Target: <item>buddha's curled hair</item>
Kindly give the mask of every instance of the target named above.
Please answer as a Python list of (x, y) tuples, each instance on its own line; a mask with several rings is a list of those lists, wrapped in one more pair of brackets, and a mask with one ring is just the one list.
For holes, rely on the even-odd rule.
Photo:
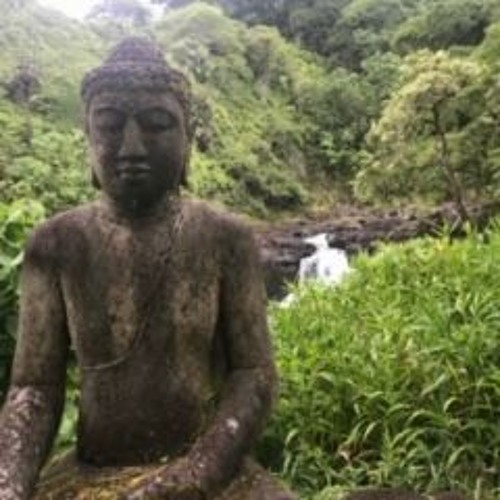
[(81, 91), (81, 96), (87, 109), (94, 95), (105, 90), (113, 91), (121, 88), (128, 89), (132, 88), (170, 91), (176, 96), (183, 109), (188, 127), (188, 135), (192, 137), (192, 129), (191, 104), (192, 98), (191, 89), (188, 79), (181, 73), (168, 65), (161, 50), (156, 44), (144, 37), (128, 37), (118, 44), (112, 51), (104, 63), (86, 74), (82, 82)]

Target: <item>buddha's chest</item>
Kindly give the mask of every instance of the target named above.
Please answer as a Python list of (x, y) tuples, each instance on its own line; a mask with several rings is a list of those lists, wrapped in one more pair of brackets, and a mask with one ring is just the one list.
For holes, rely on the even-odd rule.
[(187, 234), (179, 235), (173, 242), (168, 231), (156, 230), (137, 232), (114, 228), (102, 234), (98, 241), (92, 241), (83, 249), (79, 266), (63, 277), (63, 289), (67, 312), (69, 331), (78, 356), (83, 364), (93, 365), (108, 362), (125, 356), (146, 338), (149, 350), (175, 364), (179, 358), (188, 356), (195, 348), (201, 357), (209, 354), (218, 321), (221, 274), (217, 249), (207, 245), (203, 247)]

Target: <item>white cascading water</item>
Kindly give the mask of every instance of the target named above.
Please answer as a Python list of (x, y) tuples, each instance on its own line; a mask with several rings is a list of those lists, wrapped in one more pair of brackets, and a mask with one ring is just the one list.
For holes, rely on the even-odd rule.
[(327, 284), (336, 284), (341, 282), (350, 269), (346, 253), (344, 250), (336, 248), (329, 248), (327, 233), (322, 233), (312, 237), (306, 238), (305, 242), (314, 246), (317, 250), (311, 256), (301, 259), (299, 267), (299, 282), (303, 282), (309, 280), (315, 280)]
[[(328, 236), (325, 232), (305, 239), (306, 243), (313, 245), (316, 249), (312, 255), (301, 259), (299, 266), (299, 272), (298, 279), (300, 284), (309, 281), (317, 281), (325, 284), (334, 285), (340, 283), (350, 270), (346, 252), (344, 250), (336, 248), (330, 248), (328, 242)], [(285, 297), (281, 303), (282, 307), (286, 307), (297, 299), (291, 292)]]

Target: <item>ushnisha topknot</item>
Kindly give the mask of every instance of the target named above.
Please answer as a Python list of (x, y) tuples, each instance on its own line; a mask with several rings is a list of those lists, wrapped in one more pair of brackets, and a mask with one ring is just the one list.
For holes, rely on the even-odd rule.
[(81, 96), (87, 109), (94, 95), (105, 90), (111, 90), (137, 88), (156, 90), (164, 90), (172, 92), (177, 98), (183, 109), (186, 119), (186, 123), (190, 124), (191, 112), (191, 90), (189, 82), (185, 76), (168, 65), (160, 48), (149, 39), (141, 37), (129, 37), (118, 43), (103, 64), (87, 73), (82, 81)]

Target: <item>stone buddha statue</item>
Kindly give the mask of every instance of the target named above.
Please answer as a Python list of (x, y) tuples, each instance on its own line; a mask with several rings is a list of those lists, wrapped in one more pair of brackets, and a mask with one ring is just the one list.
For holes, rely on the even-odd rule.
[[(22, 276), (20, 325), (9, 393), (0, 416), (0, 496), (2, 500), (37, 498), (129, 498), (271, 500), (296, 498), (249, 456), (267, 420), (275, 397), (276, 375), (266, 322), (266, 301), (257, 251), (250, 229), (235, 216), (214, 209), (202, 202), (181, 197), (180, 188), (186, 179), (192, 135), (189, 84), (184, 76), (167, 65), (160, 50), (147, 39), (129, 38), (120, 43), (103, 64), (86, 75), (82, 86), (93, 183), (102, 193), (98, 200), (52, 217), (34, 231), (27, 245)], [(73, 348), (81, 379), (76, 451), (61, 460), (50, 461), (39, 481), (40, 472), (48, 458), (63, 410), (68, 355)], [(132, 479), (112, 492), (105, 486), (121, 474)]]

